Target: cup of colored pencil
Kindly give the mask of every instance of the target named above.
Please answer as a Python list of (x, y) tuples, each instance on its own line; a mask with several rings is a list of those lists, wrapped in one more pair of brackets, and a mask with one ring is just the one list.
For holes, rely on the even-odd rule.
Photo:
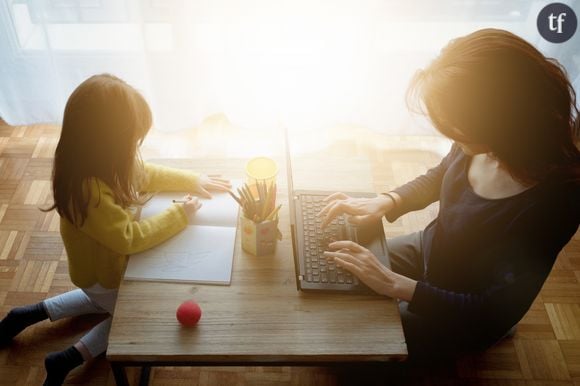
[(242, 248), (247, 252), (257, 256), (267, 255), (275, 252), (276, 242), (282, 238), (281, 233), (278, 228), (279, 211), (282, 205), (276, 205), (276, 184), (273, 182), (268, 183), (266, 182), (256, 181), (252, 189), (246, 184), (237, 189), (236, 193), (230, 191), (229, 193), (240, 206), (242, 209)]

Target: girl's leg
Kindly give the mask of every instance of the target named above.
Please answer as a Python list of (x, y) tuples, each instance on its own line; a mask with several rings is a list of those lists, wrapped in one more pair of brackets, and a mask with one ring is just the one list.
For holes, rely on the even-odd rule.
[[(95, 357), (106, 351), (108, 340), (108, 335), (111, 327), (112, 317), (110, 316), (96, 326), (84, 336), (74, 345), (63, 351), (48, 354), (45, 360), (45, 365), (47, 376), (44, 386), (61, 385), (69, 372), (87, 360)], [(105, 289), (97, 285), (90, 288), (82, 289), (82, 296), (78, 297), (85, 297), (95, 307), (112, 315), (117, 296), (117, 290)]]
[(95, 357), (106, 351), (108, 341), (108, 337), (112, 321), (112, 317), (118, 293), (117, 289), (108, 289), (91, 287), (83, 290), (91, 300), (91, 301), (107, 311), (111, 316), (97, 325), (77, 342), (74, 346), (82, 353), (85, 360), (87, 360)]
[(67, 317), (93, 313), (105, 313), (109, 311), (92, 300), (84, 291), (77, 289), (45, 300), (39, 303), (32, 305), (14, 308), (8, 314), (0, 323), (0, 347), (9, 343), (11, 339), (27, 327), (48, 318), (52, 321), (58, 320)]
[[(80, 351), (84, 353), (85, 360), (94, 358), (106, 351), (108, 344), (108, 338), (112, 321), (112, 317), (109, 317), (96, 326), (80, 339), (80, 340), (75, 346), (80, 348)], [(89, 357), (85, 357), (86, 353), (90, 355)]]
[(98, 285), (88, 288), (83, 288), (82, 290), (90, 299), (93, 303), (97, 305), (102, 309), (112, 315), (114, 311), (115, 306), (118, 293), (118, 289), (107, 289), (102, 287)]
[(73, 346), (63, 351), (48, 354), (45, 359), (45, 365), (47, 376), (42, 386), (61, 386), (69, 372), (76, 367), (82, 364), (84, 360), (80, 352)]
[(35, 304), (21, 307), (17, 307), (13, 309), (7, 314), (5, 318), (0, 321), (0, 348), (10, 343), (13, 337), (18, 334), (27, 327), (31, 325), (39, 322), (48, 318), (48, 315), (42, 302)]
[[(97, 284), (89, 288), (85, 288), (76, 290), (45, 300), (45, 305), (51, 320), (57, 320), (66, 317), (91, 313), (104, 313), (113, 314), (115, 304), (118, 292), (116, 289), (105, 289)], [(106, 350), (106, 343), (108, 339), (108, 332), (110, 328), (111, 316), (94, 328), (74, 346), (82, 353), (85, 360), (89, 359), (98, 355)], [(98, 339), (102, 339), (104, 343), (98, 343)]]
[(94, 313), (107, 313), (108, 311), (95, 302), (86, 294), (84, 290), (78, 289), (44, 300), (44, 305), (51, 321), (55, 321), (63, 318)]
[(44, 386), (62, 385), (69, 372), (87, 360), (91, 359), (105, 352), (108, 344), (108, 335), (111, 327), (112, 317), (109, 317), (97, 325), (84, 336), (74, 345), (63, 351), (48, 354), (45, 360), (45, 367), (47, 375)]

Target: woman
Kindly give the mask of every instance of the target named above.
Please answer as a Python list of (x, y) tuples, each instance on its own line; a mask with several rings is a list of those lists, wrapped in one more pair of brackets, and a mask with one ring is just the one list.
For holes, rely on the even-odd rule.
[(579, 199), (580, 154), (573, 139), (574, 116), (578, 114), (575, 93), (562, 67), (554, 59), (548, 59), (526, 41), (506, 31), (485, 29), (451, 41), (427, 69), (418, 72), (409, 89), (408, 102), (418, 101), (437, 129), (456, 143), (440, 164), (414, 180), (390, 192), (371, 199), (354, 199), (338, 192), (326, 198), (328, 205), (322, 209), (323, 225), (339, 214), (348, 213), (353, 224), (384, 217), (391, 222), (407, 212), (421, 209), (433, 202), (440, 200), (439, 215), (423, 231), (387, 240), (392, 270), (382, 265), (372, 253), (353, 242), (339, 241), (331, 244), (325, 255), (356, 275), (378, 293), (400, 299), (400, 309), (410, 357), (445, 353), (454, 355), (464, 351), (484, 349), (505, 335), (526, 313), (546, 279), (558, 254), (577, 230), (580, 216)]

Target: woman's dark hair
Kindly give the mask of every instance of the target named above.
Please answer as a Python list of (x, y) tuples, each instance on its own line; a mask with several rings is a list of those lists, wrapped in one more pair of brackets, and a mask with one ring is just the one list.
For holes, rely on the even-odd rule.
[(446, 136), (459, 142), (485, 144), (505, 166), (513, 177), (523, 182), (538, 182), (554, 176), (578, 181), (580, 177), (580, 153), (574, 142), (575, 119), (578, 114), (576, 95), (563, 67), (554, 59), (548, 58), (523, 39), (507, 31), (495, 29), (483, 29), (462, 37), (452, 40), (426, 69), (419, 71), (412, 80), (407, 93), (407, 103), (410, 109), (427, 114), (437, 130)]
[(97, 179), (105, 183), (112, 191), (118, 204), (125, 207), (140, 201), (137, 187), (143, 177), (143, 166), (138, 153), (138, 147), (148, 132), (152, 124), (152, 115), (149, 107), (142, 95), (124, 81), (112, 75), (104, 74), (90, 77), (78, 86), (68, 99), (64, 113), (61, 135), (55, 152), (52, 181), (54, 204), (45, 211), (56, 209), (61, 216), (78, 226), (82, 226), (87, 215), (87, 209), (91, 198), (88, 186), (92, 179)]

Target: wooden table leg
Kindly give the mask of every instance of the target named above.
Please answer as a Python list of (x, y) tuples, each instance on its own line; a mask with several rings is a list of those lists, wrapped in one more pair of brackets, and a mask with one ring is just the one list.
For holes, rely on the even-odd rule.
[(126, 372), (124, 366), (115, 362), (110, 362), (113, 373), (115, 380), (117, 386), (129, 386), (129, 384)]
[(139, 386), (148, 386), (149, 384), (150, 374), (151, 370), (151, 366), (143, 366), (141, 369), (140, 379), (139, 384)]

